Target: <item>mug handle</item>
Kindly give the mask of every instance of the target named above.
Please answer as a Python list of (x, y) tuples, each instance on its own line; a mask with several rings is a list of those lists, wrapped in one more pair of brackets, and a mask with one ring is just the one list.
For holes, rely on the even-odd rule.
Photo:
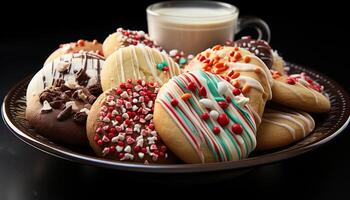
[(247, 28), (252, 28), (256, 30), (258, 34), (258, 39), (261, 39), (267, 41), (269, 44), (271, 37), (271, 32), (269, 27), (267, 23), (261, 19), (253, 16), (243, 16), (238, 19), (237, 30), (236, 34), (237, 33)]

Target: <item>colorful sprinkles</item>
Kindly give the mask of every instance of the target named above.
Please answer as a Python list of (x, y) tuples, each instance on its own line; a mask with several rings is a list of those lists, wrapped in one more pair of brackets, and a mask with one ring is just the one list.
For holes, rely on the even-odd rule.
[(168, 155), (166, 146), (161, 141), (154, 127), (153, 120), (153, 115), (154, 103), (160, 86), (156, 83), (150, 82), (146, 82), (143, 80), (127, 80), (127, 82), (120, 83), (119, 87), (112, 89), (107, 93), (103, 105), (100, 110), (99, 117), (95, 131), (94, 141), (101, 149), (102, 156), (107, 156), (122, 161), (141, 161), (145, 163), (156, 162), (160, 159), (166, 159)]

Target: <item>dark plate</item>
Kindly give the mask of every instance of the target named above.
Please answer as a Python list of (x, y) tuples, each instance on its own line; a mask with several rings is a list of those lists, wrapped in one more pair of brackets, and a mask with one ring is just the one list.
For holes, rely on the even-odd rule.
[(73, 150), (66, 147), (55, 144), (37, 134), (28, 124), (24, 118), (24, 114), (26, 106), (25, 98), (26, 88), (31, 77), (26, 78), (13, 87), (7, 95), (2, 105), (2, 116), (5, 122), (14, 135), (26, 143), (46, 153), (65, 159), (81, 163), (110, 168), (119, 170), (158, 173), (170, 173), (211, 172), (215, 174), (219, 171), (224, 172), (220, 174), (238, 174), (256, 166), (275, 162), (302, 154), (322, 145), (329, 141), (339, 134), (348, 124), (350, 120), (350, 100), (348, 95), (345, 90), (334, 81), (323, 75), (310, 69), (289, 63), (288, 65), (293, 73), (304, 71), (325, 87), (325, 91), (329, 96), (332, 107), (330, 112), (316, 118), (316, 128), (310, 135), (298, 143), (276, 151), (261, 154), (254, 154), (249, 158), (240, 161), (204, 164), (184, 164), (162, 165), (147, 165), (131, 163), (111, 161), (96, 157), (93, 154), (90, 150), (86, 149)]

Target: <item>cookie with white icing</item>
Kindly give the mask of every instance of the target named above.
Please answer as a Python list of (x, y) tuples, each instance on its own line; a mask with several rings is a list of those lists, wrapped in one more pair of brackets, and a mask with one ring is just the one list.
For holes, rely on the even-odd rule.
[(239, 160), (247, 157), (254, 149), (256, 145), (256, 141), (255, 134), (257, 129), (252, 110), (248, 104), (249, 99), (240, 92), (239, 94), (235, 93), (236, 88), (223, 78), (217, 75), (200, 70), (195, 70), (174, 77), (161, 87), (156, 100), (154, 111), (154, 122), (155, 128), (160, 136), (168, 147), (181, 159), (187, 163), (203, 163), (229, 161)]
[(143, 31), (130, 30), (126, 30), (122, 28), (118, 28), (115, 33), (110, 34), (104, 41), (103, 44), (103, 51), (105, 56), (107, 57), (120, 48), (129, 46), (130, 45), (137, 45), (141, 44), (149, 47), (159, 49), (157, 50), (162, 51), (162, 49), (160, 46), (156, 45), (154, 41), (150, 38), (148, 34)]
[(299, 74), (283, 75), (273, 72), (274, 81), (273, 88), (272, 86), (273, 96), (272, 101), (279, 104), (292, 108), (308, 112), (321, 113), (328, 112), (331, 106), (330, 102), (328, 98), (324, 92), (324, 88), (320, 85), (314, 80), (306, 74), (304, 73)]
[(269, 150), (283, 147), (291, 144), (300, 140), (304, 138), (312, 132), (315, 127), (315, 123), (312, 117), (308, 113), (301, 111), (293, 110), (285, 108), (275, 109), (266, 108), (263, 116), (261, 125), (258, 129), (257, 136), (257, 150)]
[(131, 44), (130, 46), (121, 48), (116, 51), (107, 58), (103, 68), (101, 72), (101, 78), (102, 88), (104, 92), (110, 88), (117, 87), (121, 82), (125, 82), (129, 79), (144, 79), (144, 80), (157, 82), (161, 85), (165, 83), (172, 77), (181, 73), (179, 66), (168, 55), (157, 50), (157, 49), (142, 45), (135, 46)]
[(58, 49), (51, 53), (51, 54), (46, 60), (44, 65), (65, 54), (72, 53), (76, 53), (80, 51), (92, 52), (100, 55), (103, 56), (102, 46), (101, 42), (100, 44), (97, 40), (90, 41), (81, 39), (76, 42), (72, 42), (64, 44), (61, 44)]
[(98, 156), (118, 161), (149, 163), (174, 163), (173, 157), (165, 145), (162, 141), (154, 127), (153, 118), (153, 112), (154, 104), (159, 88), (158, 83), (148, 82), (140, 79), (138, 80), (130, 80), (120, 83), (118, 87), (108, 90), (101, 95), (92, 106), (87, 122), (87, 135), (91, 146)]
[(266, 101), (272, 98), (272, 93), (271, 89), (273, 82), (272, 76), (269, 70), (262, 60), (248, 51), (242, 48), (217, 45), (212, 48), (205, 51), (199, 54), (189, 63), (185, 69), (186, 71), (190, 71), (199, 69), (223, 76), (230, 81), (236, 88), (241, 90), (246, 96), (250, 98), (249, 104), (252, 108), (257, 123), (259, 126)]

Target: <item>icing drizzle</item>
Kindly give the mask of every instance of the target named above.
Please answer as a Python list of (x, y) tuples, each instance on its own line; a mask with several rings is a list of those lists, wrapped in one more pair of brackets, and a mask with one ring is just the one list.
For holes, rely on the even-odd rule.
[(288, 130), (289, 133), (292, 137), (295, 142), (296, 138), (296, 133), (295, 129), (291, 126), (285, 123), (279, 122), (279, 119), (284, 119), (295, 124), (297, 126), (302, 130), (303, 137), (304, 137), (308, 134), (314, 129), (315, 125), (315, 123), (313, 119), (308, 113), (300, 111), (296, 111), (292, 110), (286, 108), (281, 111), (276, 110), (274, 109), (266, 108), (264, 112), (263, 118), (262, 120), (263, 122), (273, 124), (284, 128)]
[[(198, 70), (182, 74), (171, 79), (168, 83), (164, 85), (161, 91), (158, 95), (157, 100), (173, 119), (196, 151), (198, 156), (202, 162), (206, 161), (201, 149), (201, 145), (206, 145), (214, 155), (216, 161), (228, 161), (241, 159), (247, 157), (256, 145), (256, 137), (255, 139), (256, 125), (253, 116), (246, 102), (242, 103), (242, 99), (247, 99), (241, 94), (235, 95), (231, 92), (234, 88), (231, 84), (224, 79), (216, 75)], [(234, 132), (238, 130), (233, 128), (234, 124), (239, 124), (242, 128), (242, 133), (238, 134)], [(191, 94), (191, 98), (184, 100), (184, 94)], [(227, 122), (220, 117), (227, 116)], [(218, 129), (219, 133), (215, 133)]]

